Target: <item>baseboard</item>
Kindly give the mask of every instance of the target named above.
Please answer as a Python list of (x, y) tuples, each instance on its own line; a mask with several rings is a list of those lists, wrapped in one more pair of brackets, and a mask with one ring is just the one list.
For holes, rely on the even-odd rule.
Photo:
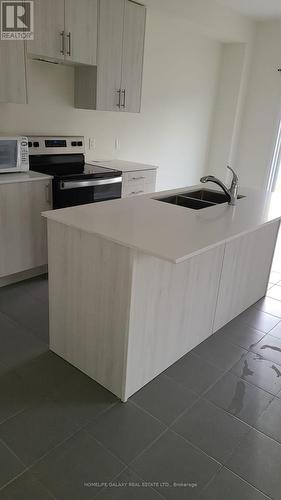
[(7, 276), (0, 278), (0, 288), (8, 285), (22, 281), (41, 275), (46, 274), (48, 269), (46, 264), (42, 266), (38, 267), (32, 269), (17, 273)]

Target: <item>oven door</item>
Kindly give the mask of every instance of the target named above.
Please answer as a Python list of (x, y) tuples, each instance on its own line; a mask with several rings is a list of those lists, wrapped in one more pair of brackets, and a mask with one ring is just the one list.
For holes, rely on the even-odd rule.
[(121, 198), (122, 186), (122, 177), (114, 177), (116, 178), (96, 179), (67, 180), (57, 181), (59, 180), (54, 181), (54, 209), (99, 202)]

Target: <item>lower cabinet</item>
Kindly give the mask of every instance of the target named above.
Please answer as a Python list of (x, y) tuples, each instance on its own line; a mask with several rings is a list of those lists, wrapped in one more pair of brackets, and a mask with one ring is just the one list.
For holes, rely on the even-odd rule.
[(124, 172), (122, 178), (123, 178), (122, 183), (122, 197), (129, 197), (143, 194), (147, 193), (151, 193), (155, 192), (156, 188), (156, 176), (157, 172), (154, 168), (153, 170), (149, 170), (129, 172)]
[(40, 212), (52, 209), (52, 186), (51, 181), (41, 180), (40, 181), (20, 182), (0, 185), (0, 232), (1, 236), (0, 255), (0, 277), (3, 277), (47, 264), (47, 252), (46, 223)]
[(1, 69), (0, 76), (0, 102), (11, 103), (18, 103), (23, 104), (27, 103), (26, 69), (25, 50), (24, 43), (23, 41), (7, 40), (0, 40), (0, 65)]
[(257, 230), (226, 243), (219, 291), (214, 324), (214, 332), (222, 327), (265, 295), (272, 263), (273, 255), (279, 228), (279, 222), (273, 222)]

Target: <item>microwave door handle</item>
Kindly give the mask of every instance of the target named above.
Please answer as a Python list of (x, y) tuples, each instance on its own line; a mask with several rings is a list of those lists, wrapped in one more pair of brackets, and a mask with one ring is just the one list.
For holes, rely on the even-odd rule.
[(65, 190), (81, 188), (88, 187), (103, 186), (112, 184), (121, 183), (122, 181), (122, 177), (114, 177), (116, 178), (106, 179), (89, 180), (71, 181), (61, 181), (60, 184), (60, 190)]

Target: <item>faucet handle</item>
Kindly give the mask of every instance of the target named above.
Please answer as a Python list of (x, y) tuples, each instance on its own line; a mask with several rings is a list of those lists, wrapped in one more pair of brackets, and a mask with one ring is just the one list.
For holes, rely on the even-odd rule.
[(232, 183), (234, 183), (238, 184), (238, 177), (234, 170), (229, 166), (227, 166), (227, 170), (228, 169), (232, 172), (233, 176)]

